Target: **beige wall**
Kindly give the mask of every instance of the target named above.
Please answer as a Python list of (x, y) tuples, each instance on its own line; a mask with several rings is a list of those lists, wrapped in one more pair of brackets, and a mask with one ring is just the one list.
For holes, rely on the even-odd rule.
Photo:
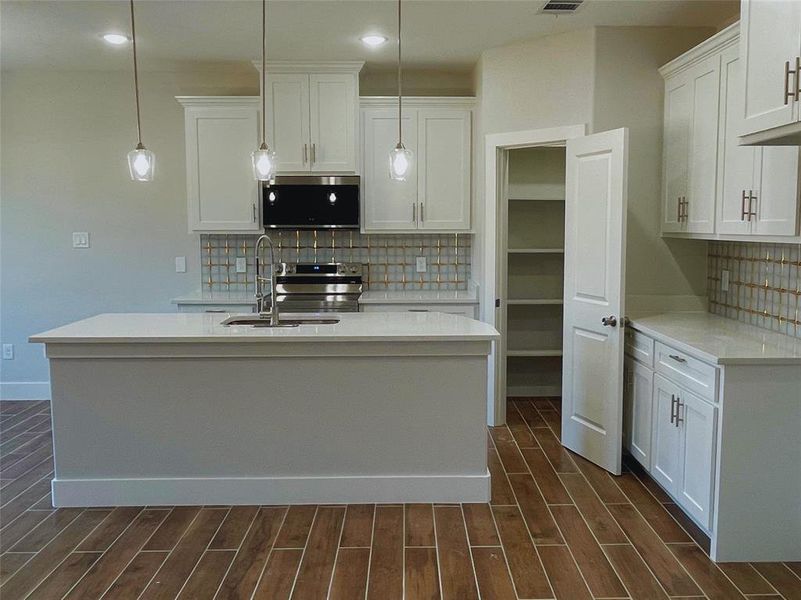
[[(663, 80), (656, 69), (715, 33), (713, 29), (596, 27), (593, 123), (595, 132), (628, 126), (630, 137), (627, 250), (627, 292), (630, 300), (628, 309), (632, 311), (661, 302), (664, 296), (682, 296), (697, 297), (706, 295), (706, 242), (691, 240), (664, 240), (659, 237), (662, 155)], [(675, 298), (676, 306), (684, 305), (682, 298)]]

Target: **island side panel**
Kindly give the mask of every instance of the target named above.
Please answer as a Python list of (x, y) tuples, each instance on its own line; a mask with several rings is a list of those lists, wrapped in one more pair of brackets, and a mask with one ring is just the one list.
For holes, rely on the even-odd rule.
[(102, 505), (110, 502), (133, 504), (175, 504), (373, 501), (485, 501), (488, 496), (485, 421), (487, 356), (417, 356), (194, 358), (51, 358), (56, 479), (53, 485), (57, 505)]
[(717, 561), (801, 561), (801, 365), (725, 365), (721, 380), (723, 402), (718, 440), (719, 468), (717, 479), (715, 517), (711, 549), (711, 557)]

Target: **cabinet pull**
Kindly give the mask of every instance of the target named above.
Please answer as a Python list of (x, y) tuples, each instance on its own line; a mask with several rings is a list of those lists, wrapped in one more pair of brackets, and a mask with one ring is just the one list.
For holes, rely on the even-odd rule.
[(312, 143), (311, 148), (311, 162), (312, 164), (316, 163), (316, 143)]
[(677, 428), (678, 428), (680, 424), (684, 421), (684, 419), (680, 417), (680, 413), (681, 407), (685, 405), (679, 400), (681, 399), (677, 397), (675, 416), (675, 424)]
[(688, 205), (689, 203), (685, 195), (683, 198), (683, 211), (682, 215), (684, 223), (685, 222), (687, 222), (688, 218)]
[(252, 208), (253, 222), (256, 222), (257, 218), (256, 209), (256, 205), (254, 202), (252, 205)]
[(678, 197), (677, 198), (677, 222), (681, 223), (682, 219), (682, 203), (681, 196), (680, 196)]
[(670, 354), (669, 357), (677, 362), (681, 363), (685, 363), (687, 362), (686, 359), (677, 355)]
[[(791, 100), (799, 101), (799, 88), (801, 88), (801, 81), (799, 81), (799, 72), (801, 69), (801, 57), (796, 57), (795, 62), (795, 70), (790, 69), (790, 61), (785, 61), (784, 91), (784, 104), (787, 105)], [(791, 90), (790, 86), (790, 75), (794, 75), (794, 84)]]
[(801, 56), (796, 57), (795, 68), (795, 81), (796, 85), (794, 87), (794, 100), (798, 102), (801, 97)]
[(751, 217), (756, 217), (756, 212), (757, 211), (753, 210), (752, 203), (758, 198), (753, 194), (753, 190), (749, 190), (748, 203), (748, 214), (747, 212), (749, 222), (752, 220)]
[(421, 201), (420, 206), (420, 219), (421, 223), (424, 222), (424, 205)]
[(675, 417), (676, 418), (674, 413), (675, 411), (676, 398), (674, 394), (671, 394), (671, 398), (670, 419), (670, 424), (674, 424)]
[[(745, 204), (746, 202), (746, 191), (744, 190), (742, 191), (741, 212), (741, 221), (745, 221), (746, 219), (746, 213), (747, 215), (746, 208)], [(749, 213), (750, 211), (750, 202), (749, 204)]]
[(412, 222), (416, 223), (417, 222), (416, 211), (417, 204), (415, 203), (413, 203), (413, 211)]
[(308, 161), (308, 146), (304, 142), (303, 147), (303, 164), (305, 165)]
[(429, 309), (408, 309), (407, 312), (411, 312), (424, 313), (430, 312)]

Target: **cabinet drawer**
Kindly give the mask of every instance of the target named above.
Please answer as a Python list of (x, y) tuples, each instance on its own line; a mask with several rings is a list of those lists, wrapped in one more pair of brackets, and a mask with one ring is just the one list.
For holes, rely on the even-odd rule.
[(474, 319), (477, 318), (477, 305), (471, 304), (433, 304), (411, 303), (409, 304), (364, 304), (360, 306), (360, 311), (365, 312), (440, 312), (450, 314), (454, 314)]
[(653, 369), (654, 357), (654, 340), (646, 335), (632, 328), (627, 328), (625, 334), (625, 341), (624, 346), (626, 355), (631, 357)]
[(716, 392), (717, 388), (717, 370), (714, 366), (696, 359), (672, 347), (660, 342), (655, 342), (655, 371), (662, 374), (669, 379), (704, 398), (713, 402), (717, 400)]

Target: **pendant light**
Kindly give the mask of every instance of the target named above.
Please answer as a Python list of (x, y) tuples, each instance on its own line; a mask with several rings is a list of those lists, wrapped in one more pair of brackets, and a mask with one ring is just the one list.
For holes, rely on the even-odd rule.
[(134, 8), (134, 0), (130, 0), (131, 29), (132, 41), (135, 96), (136, 112), (137, 134), (138, 142), (134, 150), (128, 153), (127, 157), (130, 176), (133, 181), (152, 181), (154, 176), (155, 161), (155, 157), (153, 153), (145, 148), (141, 139), (141, 126), (137, 59)]
[(262, 100), (261, 129), (261, 143), (258, 149), (251, 154), (253, 174), (255, 179), (259, 181), (268, 181), (272, 179), (275, 173), (276, 160), (276, 156), (266, 143), (266, 122), (267, 118), (266, 105), (266, 75), (265, 68), (267, 44), (266, 39), (266, 0), (262, 0), (262, 59), (261, 80), (262, 84), (261, 95)]
[(413, 160), (413, 152), (405, 148), (402, 142), (402, 55), (401, 26), (401, 0), (398, 0), (398, 55), (397, 72), (398, 94), (398, 143), (394, 149), (390, 152), (389, 159), (390, 178), (399, 181), (405, 181), (408, 174), (410, 172)]

